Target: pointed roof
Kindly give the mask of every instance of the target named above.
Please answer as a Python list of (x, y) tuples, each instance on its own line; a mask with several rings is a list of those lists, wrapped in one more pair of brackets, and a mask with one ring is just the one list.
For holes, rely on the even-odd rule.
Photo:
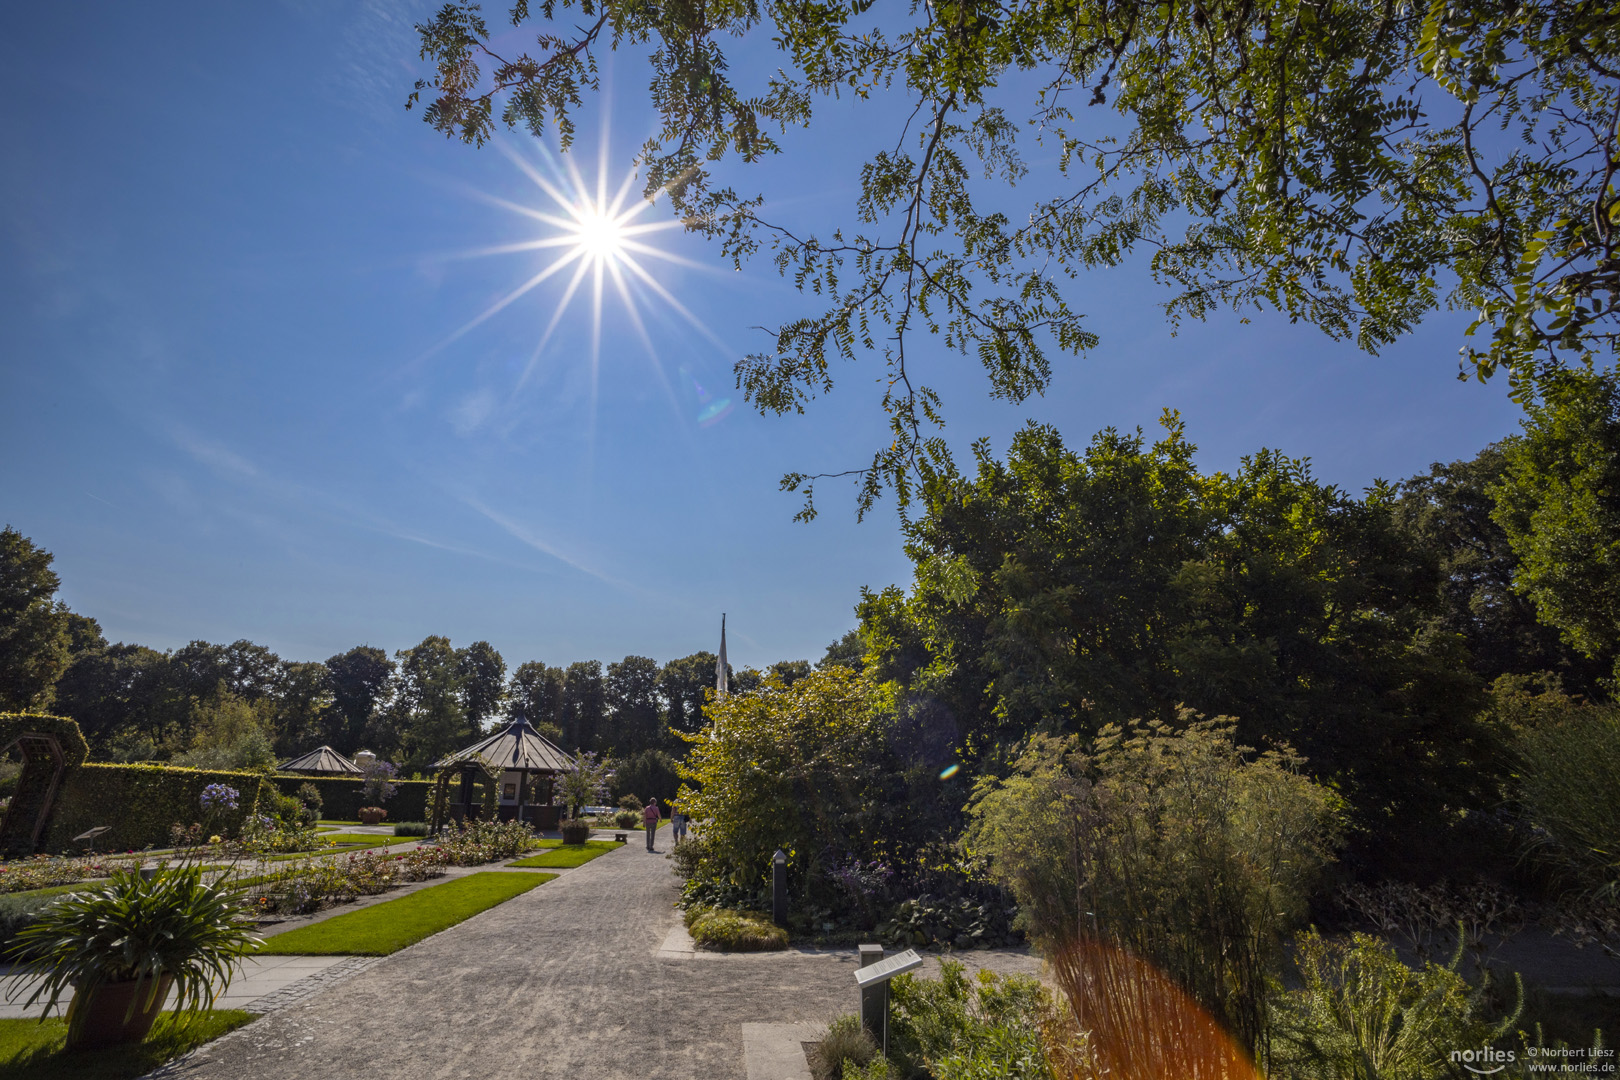
[(358, 775), (362, 772), (355, 763), (326, 745), (322, 746), (278, 766), (278, 771), (347, 775)]
[(478, 744), (447, 756), (434, 763), (433, 768), (445, 768), (461, 762), (477, 759), (493, 769), (526, 769), (532, 771), (561, 772), (575, 767), (573, 759), (530, 726), (524, 717), (520, 716), (509, 725)]

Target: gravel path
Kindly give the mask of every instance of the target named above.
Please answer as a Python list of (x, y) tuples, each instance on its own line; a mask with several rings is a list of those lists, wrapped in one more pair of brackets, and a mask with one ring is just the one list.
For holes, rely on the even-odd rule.
[[(745, 1079), (742, 1024), (824, 1021), (856, 1007), (854, 951), (714, 956), (665, 947), (679, 922), (672, 905), (678, 892), (669, 860), (632, 843), (376, 964), (298, 1003), (290, 1005), (163, 1070), (164, 1075), (227, 1080), (303, 1080), (308, 1077), (431, 1080), (492, 1074), (586, 1080)], [(1019, 954), (971, 954), (1004, 969), (1034, 970), (1034, 961)]]

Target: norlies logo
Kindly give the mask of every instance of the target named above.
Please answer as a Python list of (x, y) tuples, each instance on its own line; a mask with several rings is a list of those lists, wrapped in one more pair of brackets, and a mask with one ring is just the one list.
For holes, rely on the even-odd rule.
[(1487, 1075), (1501, 1072), (1516, 1060), (1516, 1053), (1511, 1050), (1504, 1051), (1488, 1047), (1478, 1049), (1452, 1050), (1449, 1060), (1453, 1063), (1459, 1063), (1470, 1072), (1482, 1075)]

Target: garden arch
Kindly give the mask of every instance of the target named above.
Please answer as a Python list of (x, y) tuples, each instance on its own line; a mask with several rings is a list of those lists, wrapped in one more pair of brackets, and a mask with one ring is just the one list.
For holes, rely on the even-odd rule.
[(0, 754), (17, 747), (23, 759), (23, 769), (9, 805), (0, 821), (0, 849), (6, 856), (29, 855), (37, 851), (44, 836), (64, 777), (85, 761), (88, 755), (88, 746), (76, 722), (69, 718), (40, 714), (0, 714)]

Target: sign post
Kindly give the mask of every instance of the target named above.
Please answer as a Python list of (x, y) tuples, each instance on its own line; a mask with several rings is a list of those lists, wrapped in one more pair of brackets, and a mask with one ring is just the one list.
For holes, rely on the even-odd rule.
[(881, 945), (863, 944), (860, 948), (861, 965), (854, 975), (861, 994), (861, 1011), (862, 1025), (878, 1041), (885, 1056), (888, 1052), (887, 1029), (889, 1006), (888, 982), (895, 975), (916, 969), (922, 965), (922, 958), (911, 948), (891, 958), (884, 959)]

